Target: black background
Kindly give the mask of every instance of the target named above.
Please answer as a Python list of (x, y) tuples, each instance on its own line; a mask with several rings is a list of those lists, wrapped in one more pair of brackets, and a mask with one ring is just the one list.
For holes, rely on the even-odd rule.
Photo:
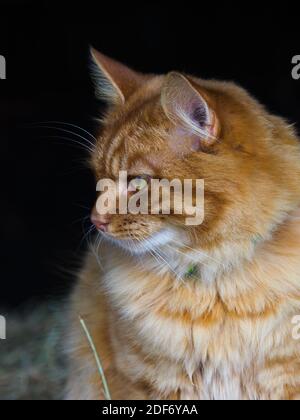
[(89, 226), (88, 219), (84, 222), (95, 197), (94, 179), (85, 165), (87, 153), (69, 140), (58, 139), (53, 136), (75, 137), (58, 131), (30, 126), (47, 121), (61, 121), (78, 125), (95, 133), (94, 117), (100, 116), (102, 105), (95, 101), (88, 71), (88, 45), (92, 44), (101, 51), (141, 71), (161, 73), (176, 69), (191, 73), (204, 78), (215, 78), (236, 81), (245, 87), (274, 112), (282, 115), (300, 127), (300, 82), (291, 79), (292, 57), (300, 53), (300, 32), (296, 2), (285, 2), (283, 7), (264, 2), (257, 6), (252, 2), (212, 2), (211, 7), (201, 1), (167, 2), (112, 2), (104, 7), (102, 1), (63, 2), (49, 1), (2, 1), (0, 11), (0, 54), (5, 56), (7, 61), (7, 80), (0, 80), (0, 173), (1, 177), (0, 202), (0, 304), (14, 306), (26, 301), (64, 295), (74, 280), (73, 273), (80, 265), (84, 249), (82, 239)]

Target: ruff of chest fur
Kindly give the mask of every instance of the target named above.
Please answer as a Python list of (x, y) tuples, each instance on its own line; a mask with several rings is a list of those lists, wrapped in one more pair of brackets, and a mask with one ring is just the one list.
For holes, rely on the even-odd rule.
[[(103, 279), (113, 313), (111, 329), (118, 368), (135, 381), (147, 378), (161, 397), (168, 395), (179, 389), (188, 398), (259, 398), (259, 392), (255, 372), (264, 371), (267, 360), (299, 356), (300, 346), (292, 338), (292, 317), (300, 312), (299, 291), (300, 265), (299, 261), (300, 241), (295, 239), (300, 233), (300, 221), (294, 217), (286, 222), (284, 231), (276, 234), (276, 241), (260, 245), (252, 259), (217, 276), (209, 282), (202, 282), (200, 278), (178, 282), (168, 270), (155, 274), (153, 258), (143, 258), (143, 268), (129, 257), (116, 252), (107, 257)], [(161, 271), (161, 264), (157, 265), (157, 272)], [(272, 371), (266, 374), (272, 377)], [(182, 264), (186, 263), (183, 256)], [(243, 386), (249, 389), (247, 393)]]

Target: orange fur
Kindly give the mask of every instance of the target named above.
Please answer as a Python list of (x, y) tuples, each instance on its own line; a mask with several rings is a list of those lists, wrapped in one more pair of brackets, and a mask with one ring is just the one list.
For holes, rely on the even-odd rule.
[[(97, 180), (104, 177), (115, 179), (120, 170), (127, 170), (130, 175), (150, 174), (160, 178), (205, 179), (205, 220), (201, 226), (186, 227), (179, 216), (116, 215), (111, 217), (107, 233), (115, 242), (106, 241), (100, 248), (101, 269), (93, 252), (88, 255), (70, 306), (69, 343), (71, 371), (67, 397), (71, 399), (104, 399), (101, 384), (92, 355), (78, 321), (79, 314), (86, 320), (102, 360), (113, 399), (300, 399), (300, 342), (292, 338), (292, 318), (300, 313), (300, 149), (295, 132), (282, 119), (271, 115), (242, 89), (233, 84), (198, 79), (173, 73), (168, 76), (142, 76), (126, 70), (124, 80), (115, 61), (110, 75), (110, 62), (97, 54), (100, 71), (105, 64), (105, 74), (115, 91), (92, 157), (92, 165)], [(188, 105), (187, 93), (203, 98), (209, 106), (217, 139), (203, 142), (192, 133), (181, 134), (180, 123), (166, 112), (165, 107), (175, 112), (181, 89), (185, 99), (183, 106)], [(155, 257), (146, 251), (140, 255), (126, 252), (115, 241), (130, 243), (133, 248), (165, 229), (172, 230), (172, 236)], [(198, 263), (199, 271), (193, 279), (182, 277), (191, 261)], [(199, 150), (190, 150), (196, 139), (201, 142)], [(168, 91), (162, 103), (161, 95)]]

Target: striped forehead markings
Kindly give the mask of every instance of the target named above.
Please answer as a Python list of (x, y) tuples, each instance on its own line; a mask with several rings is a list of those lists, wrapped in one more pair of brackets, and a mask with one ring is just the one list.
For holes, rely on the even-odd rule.
[(117, 160), (125, 141), (125, 137), (124, 137), (120, 135), (119, 136), (115, 136), (111, 141), (111, 143), (109, 147), (107, 152), (105, 166), (106, 164), (106, 169), (109, 174), (115, 174), (114, 167), (115, 169), (116, 164), (116, 160)]

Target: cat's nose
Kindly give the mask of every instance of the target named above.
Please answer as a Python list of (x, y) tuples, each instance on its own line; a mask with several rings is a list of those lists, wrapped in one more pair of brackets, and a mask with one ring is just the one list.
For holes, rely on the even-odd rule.
[(109, 215), (101, 215), (97, 212), (96, 208), (94, 208), (91, 215), (91, 221), (95, 227), (99, 230), (103, 232), (107, 232), (108, 231), (108, 227), (110, 223), (110, 219)]

